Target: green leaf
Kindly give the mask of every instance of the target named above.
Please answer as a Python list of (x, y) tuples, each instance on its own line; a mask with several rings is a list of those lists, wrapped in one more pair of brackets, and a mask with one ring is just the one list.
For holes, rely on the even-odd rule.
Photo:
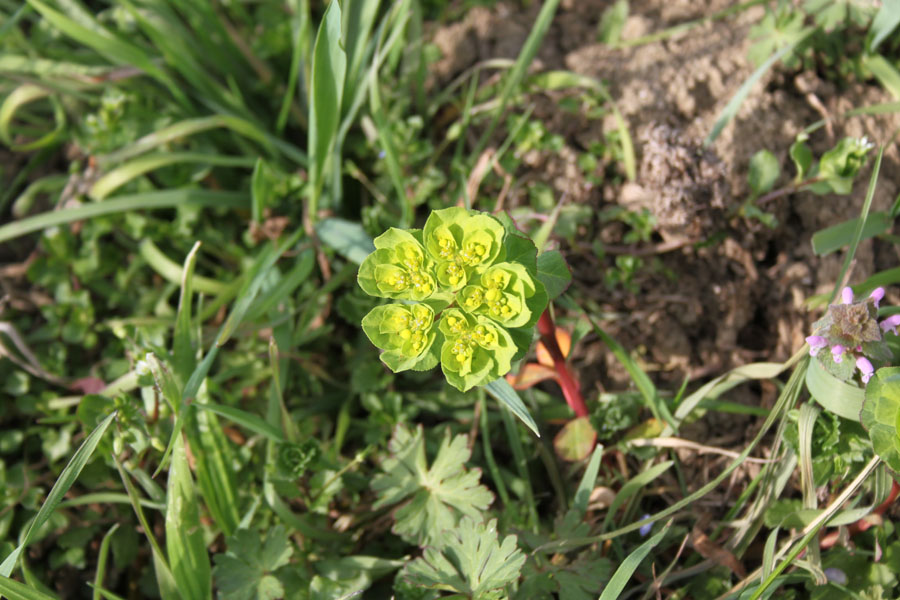
[(773, 153), (768, 150), (760, 150), (750, 159), (748, 181), (749, 185), (755, 196), (759, 196), (768, 192), (773, 188), (780, 174), (780, 166), (777, 159)]
[(198, 504), (185, 451), (183, 440), (180, 435), (176, 438), (172, 453), (168, 479), (168, 485), (166, 501), (166, 547), (168, 559), (174, 579), (183, 598), (187, 600), (206, 600), (211, 597), (211, 571), (202, 529), (200, 525)]
[(411, 305), (389, 304), (375, 307), (362, 319), (362, 328), (372, 343), (384, 351), (381, 355), (381, 359), (394, 373), (406, 370), (427, 370), (437, 366), (439, 358), (438, 353), (442, 337), (434, 324), (434, 311), (425, 303)]
[(376, 509), (408, 500), (394, 515), (395, 521), (394, 532), (409, 542), (417, 544), (434, 542), (443, 530), (455, 528), (461, 517), (466, 516), (478, 521), (493, 499), (492, 493), (479, 483), (481, 470), (467, 471), (464, 465), (472, 453), (467, 447), (465, 434), (451, 438), (447, 429), (431, 468), (426, 463), (424, 431), (421, 425), (413, 432), (401, 424), (395, 430), (389, 445), (392, 456), (384, 460), (381, 466), (383, 472), (374, 478), (371, 486), (379, 497), (372, 508)]
[(871, 36), (871, 40), (869, 44), (869, 52), (875, 52), (880, 44), (900, 25), (900, 3), (896, 0), (887, 0), (882, 3), (881, 7), (873, 20), (869, 29), (869, 36)]
[(811, 150), (806, 143), (807, 136), (799, 137), (791, 146), (789, 152), (790, 156), (794, 163), (797, 172), (795, 176), (795, 182), (801, 182), (809, 171), (813, 161), (813, 155)]
[(285, 591), (281, 581), (271, 573), (288, 564), (293, 552), (293, 547), (283, 526), (277, 525), (268, 531), (263, 542), (259, 533), (245, 529), (240, 529), (228, 540), (226, 553), (215, 555), (214, 560), (216, 565), (213, 571), (217, 587), (223, 600), (266, 600), (284, 597)]
[(498, 543), (496, 518), (482, 524), (470, 518), (463, 518), (457, 528), (445, 531), (435, 540), (435, 544), (426, 548), (423, 556), (409, 563), (403, 570), (404, 575), (415, 585), (427, 588), (457, 592), (473, 599), (494, 598), (500, 597), (490, 593), (502, 588), (518, 579), (525, 557), (517, 547), (517, 538), (511, 534)]
[(41, 507), (22, 537), (20, 542), (13, 552), (6, 557), (0, 566), (0, 576), (9, 577), (13, 570), (19, 557), (31, 541), (35, 533), (40, 530), (52, 515), (64, 496), (75, 482), (83, 469), (92, 456), (101, 439), (115, 417), (117, 413), (113, 412), (98, 425), (85, 440), (75, 453), (54, 484)]
[(56, 596), (51, 596), (15, 580), (10, 579), (6, 577), (0, 577), (0, 595), (11, 600), (56, 600)]
[(194, 404), (196, 408), (209, 411), (217, 414), (253, 432), (261, 435), (275, 442), (282, 443), (286, 441), (283, 433), (257, 415), (229, 406), (216, 404), (211, 402)]
[(855, 421), (859, 421), (866, 391), (858, 387), (842, 381), (827, 371), (817, 359), (811, 359), (806, 374), (806, 384), (811, 396), (826, 409), (841, 417)]
[[(857, 217), (815, 232), (812, 237), (813, 251), (820, 256), (824, 256), (851, 244), (861, 220)], [(886, 212), (872, 212), (868, 216), (862, 230), (860, 241), (886, 233), (893, 223), (893, 218)]]
[(537, 259), (537, 272), (538, 278), (543, 284), (550, 300), (553, 300), (563, 293), (570, 283), (572, 276), (564, 258), (558, 251), (548, 251), (540, 254)]
[(647, 555), (660, 543), (671, 525), (671, 520), (661, 530), (631, 553), (620, 565), (616, 570), (600, 597), (599, 600), (613, 600), (620, 597), (621, 593), (624, 589), (634, 572)]
[(537, 426), (521, 399), (515, 390), (504, 378), (499, 378), (483, 386), (483, 388), (515, 415), (538, 437), (540, 436)]
[(310, 216), (315, 223), (318, 200), (323, 181), (323, 172), (335, 140), (341, 112), (343, 90), (346, 71), (346, 57), (341, 36), (341, 8), (339, 2), (331, 2), (328, 6), (322, 18), (316, 37), (313, 53), (312, 70), (310, 80), (310, 107), (308, 141), (308, 151), (310, 163), (310, 190), (312, 202), (310, 202)]
[(871, 71), (879, 81), (885, 89), (893, 95), (895, 99), (900, 100), (900, 71), (889, 61), (884, 57), (878, 54), (873, 55), (864, 55), (862, 58), (863, 65)]
[(593, 449), (597, 438), (597, 433), (593, 428), (588, 417), (580, 417), (571, 420), (563, 427), (554, 439), (554, 447), (557, 453), (563, 460), (572, 461), (584, 460)]
[(756, 84), (769, 69), (780, 59), (793, 51), (796, 46), (817, 29), (813, 27), (807, 27), (792, 37), (792, 41), (773, 54), (755, 70), (753, 74), (744, 82), (731, 100), (727, 104), (714, 124), (710, 133), (704, 142), (704, 147), (712, 144), (727, 124), (734, 118), (744, 101)]
[(371, 237), (366, 233), (361, 224), (337, 218), (329, 218), (323, 220), (316, 225), (316, 233), (321, 241), (352, 262), (359, 264), (370, 254), (376, 250)]
[(629, 11), (629, 5), (628, 0), (617, 0), (614, 4), (606, 9), (603, 14), (598, 29), (597, 41), (614, 46), (619, 42), (623, 28), (628, 17)]
[(878, 370), (867, 385), (864, 402), (860, 416), (860, 421), (869, 434), (875, 451), (894, 472), (900, 473), (900, 424), (900, 367), (889, 367)]

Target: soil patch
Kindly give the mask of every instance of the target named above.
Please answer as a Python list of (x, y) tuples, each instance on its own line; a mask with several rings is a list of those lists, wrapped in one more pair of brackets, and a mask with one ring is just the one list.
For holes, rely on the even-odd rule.
[[(900, 115), (836, 118), (849, 109), (893, 100), (875, 82), (845, 82), (841, 88), (808, 72), (791, 72), (779, 65), (758, 83), (733, 120), (708, 150), (701, 145), (723, 108), (755, 69), (747, 57), (749, 28), (760, 20), (764, 10), (758, 6), (725, 20), (699, 25), (669, 40), (620, 49), (595, 42), (598, 22), (609, 1), (585, 0), (563, 2), (538, 56), (536, 70), (565, 69), (603, 81), (628, 123), (640, 167), (635, 182), (591, 185), (577, 164), (578, 156), (616, 126), (612, 118), (594, 119), (559, 107), (565, 92), (532, 95), (533, 116), (566, 141), (561, 151), (532, 153), (523, 160), (524, 166), (506, 200), (506, 207), (528, 204), (527, 183), (538, 181), (550, 186), (557, 198), (591, 207), (592, 218), (581, 223), (574, 243), (561, 247), (574, 270), (575, 285), (605, 312), (622, 316), (605, 324), (609, 332), (642, 358), (646, 369), (663, 385), (676, 385), (686, 376), (698, 379), (753, 360), (783, 361), (799, 348), (814, 317), (803, 304), (809, 296), (831, 290), (844, 256), (814, 257), (809, 239), (815, 231), (858, 215), (865, 196), (868, 166), (851, 196), (817, 196), (805, 193), (784, 197), (760, 207), (777, 217), (776, 228), (733, 215), (748, 193), (746, 181), (750, 157), (761, 148), (773, 151), (782, 164), (781, 185), (794, 175), (788, 149), (798, 132), (826, 116), (833, 121), (813, 134), (809, 143), (817, 157), (845, 136), (867, 136), (878, 145), (900, 127)], [(493, 8), (471, 9), (464, 21), (438, 29), (432, 37), (444, 56), (431, 73), (431, 85), (442, 85), (483, 59), (515, 57), (537, 15), (538, 5), (524, 10), (502, 3)], [(633, 0), (622, 38), (629, 40), (698, 18), (730, 5), (727, 0), (699, 3), (688, 0)], [(614, 358), (588, 336), (573, 355), (585, 388), (621, 389), (630, 379)], [(657, 219), (657, 231), (652, 241), (635, 246), (622, 242), (627, 229), (619, 222), (602, 222), (597, 215), (614, 206), (648, 211)], [(859, 248), (849, 282), (858, 283), (879, 269), (897, 265), (894, 247), (869, 240)], [(896, 144), (887, 147), (872, 210), (888, 209), (900, 190), (900, 154)], [(633, 281), (637, 292), (606, 288), (602, 276), (620, 254), (638, 254), (646, 264)], [(608, 248), (598, 257), (590, 241), (600, 239)], [(897, 292), (888, 290), (888, 301), (900, 303)]]

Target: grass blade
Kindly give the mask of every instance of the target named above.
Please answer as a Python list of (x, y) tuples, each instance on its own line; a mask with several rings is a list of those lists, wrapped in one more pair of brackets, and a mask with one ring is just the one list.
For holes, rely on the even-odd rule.
[(671, 520), (658, 532), (634, 551), (621, 563), (604, 589), (599, 600), (613, 600), (618, 599), (634, 572), (647, 555), (660, 543), (671, 525)]
[(506, 407), (514, 414), (538, 437), (540, 436), (537, 426), (524, 404), (521, 400), (517, 393), (503, 377), (489, 383), (484, 386), (485, 390)]
[(607, 510), (603, 523), (601, 527), (601, 531), (606, 531), (616, 513), (625, 501), (666, 471), (674, 464), (674, 461), (668, 460), (652, 466), (645, 471), (638, 474), (622, 486)]
[(576, 491), (573, 507), (583, 518), (587, 510), (590, 495), (594, 488), (603, 452), (603, 447), (598, 444), (595, 448)]
[(490, 125), (484, 132), (471, 156), (480, 156), (486, 146), (504, 111), (514, 93), (519, 87), (529, 67), (537, 53), (554, 17), (559, 4), (559, 0), (546, 0), (543, 4), (534, 24), (512, 68), (506, 77), (497, 106), (494, 110), (494, 116)]
[(0, 577), (0, 595), (7, 597), (10, 600), (56, 600), (56, 596), (51, 596), (39, 591), (20, 582), (4, 577)]
[(283, 443), (287, 441), (281, 431), (257, 415), (232, 407), (209, 402), (202, 404), (196, 404), (197, 408), (214, 413), (226, 418), (234, 423), (277, 443)]
[(808, 37), (816, 28), (808, 27), (798, 33), (794, 41), (779, 50), (769, 57), (741, 86), (735, 95), (728, 103), (714, 124), (710, 133), (704, 142), (704, 147), (708, 146), (713, 143), (724, 128), (734, 117), (754, 86), (775, 63), (792, 51), (797, 45)]
[(341, 112), (342, 96), (346, 71), (346, 55), (342, 46), (341, 27), (341, 8), (339, 3), (333, 2), (328, 5), (319, 28), (314, 45), (310, 95), (311, 95), (308, 140), (308, 151), (310, 163), (309, 176), (308, 223), (314, 223), (317, 215), (319, 198), (322, 190), (324, 168), (334, 144)]
[(85, 220), (100, 216), (136, 210), (152, 210), (176, 207), (180, 205), (219, 208), (249, 208), (249, 197), (246, 193), (190, 189), (147, 192), (124, 196), (99, 203), (95, 203), (44, 213), (0, 226), (0, 243), (54, 226)]
[(102, 176), (94, 185), (90, 191), (90, 197), (97, 201), (103, 200), (116, 190), (131, 181), (151, 171), (168, 166), (189, 163), (205, 164), (213, 166), (253, 168), (255, 161), (252, 157), (244, 157), (226, 156), (188, 152), (164, 153), (144, 156), (120, 166)]
[(168, 477), (166, 524), (166, 549), (173, 576), (180, 592), (185, 600), (206, 600), (211, 597), (211, 567), (199, 520), (199, 511), (182, 438), (178, 435), (173, 451)]
[(118, 413), (113, 412), (100, 423), (85, 440), (75, 453), (54, 484), (43, 504), (27, 530), (19, 545), (0, 565), (0, 576), (9, 577), (12, 572), (19, 557), (30, 542), (34, 533), (40, 529), (53, 513), (65, 495), (75, 482), (83, 469), (92, 456), (104, 434)]

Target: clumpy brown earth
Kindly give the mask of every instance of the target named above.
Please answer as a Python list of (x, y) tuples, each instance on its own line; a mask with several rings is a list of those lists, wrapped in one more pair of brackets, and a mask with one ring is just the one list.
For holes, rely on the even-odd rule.
[[(720, 21), (699, 25), (668, 40), (618, 49), (595, 41), (598, 22), (611, 0), (564, 0), (538, 55), (535, 70), (565, 69), (603, 81), (626, 120), (635, 145), (638, 169), (635, 182), (592, 186), (575, 163), (577, 156), (616, 127), (611, 116), (598, 121), (560, 109), (557, 102), (569, 92), (536, 92), (526, 100), (551, 132), (563, 136), (566, 144), (562, 151), (533, 153), (523, 159), (524, 171), (514, 176), (550, 185), (556, 198), (591, 207), (593, 217), (580, 225), (574, 244), (562, 244), (579, 292), (619, 318), (605, 322), (606, 329), (643, 360), (644, 366), (662, 385), (677, 385), (686, 375), (695, 378), (719, 374), (732, 367), (754, 361), (784, 361), (801, 346), (814, 315), (803, 304), (811, 295), (830, 291), (840, 271), (842, 252), (816, 258), (810, 242), (813, 232), (859, 215), (873, 159), (861, 175), (851, 196), (818, 196), (804, 192), (779, 198), (759, 207), (777, 217), (776, 229), (734, 214), (747, 196), (748, 162), (759, 149), (770, 149), (783, 166), (777, 187), (788, 184), (795, 173), (787, 151), (799, 131), (827, 116), (831, 123), (813, 133), (809, 143), (816, 157), (845, 136), (866, 136), (877, 144), (886, 143), (900, 126), (900, 115), (837, 118), (849, 109), (894, 100), (875, 82), (843, 82), (841, 87), (810, 72), (792, 72), (780, 64), (757, 84), (734, 119), (707, 150), (701, 144), (726, 104), (755, 70), (747, 57), (749, 28), (760, 20), (764, 10), (759, 6)], [(515, 58), (535, 20), (540, 2), (525, 10), (508, 4), (470, 10), (462, 22), (436, 29), (432, 38), (444, 56), (431, 73), (432, 85), (444, 85), (467, 68), (488, 58)], [(704, 16), (731, 5), (725, 0), (633, 0), (622, 38), (626, 41)], [(629, 377), (610, 353), (588, 336), (572, 356), (585, 388), (622, 389)], [(623, 244), (624, 225), (599, 221), (598, 212), (617, 205), (636, 211), (647, 209), (658, 221), (652, 241), (635, 245)], [(898, 264), (894, 246), (867, 240), (859, 248), (849, 283), (859, 283), (875, 272)], [(603, 274), (621, 253), (640, 255), (648, 266), (638, 277), (639, 293), (604, 287)], [(888, 210), (900, 190), (900, 153), (893, 143), (886, 150), (872, 210)], [(526, 186), (512, 186), (506, 208), (528, 203)], [(599, 258), (590, 248), (596, 238), (604, 243), (607, 253)], [(895, 289), (888, 292), (888, 300), (900, 303)]]

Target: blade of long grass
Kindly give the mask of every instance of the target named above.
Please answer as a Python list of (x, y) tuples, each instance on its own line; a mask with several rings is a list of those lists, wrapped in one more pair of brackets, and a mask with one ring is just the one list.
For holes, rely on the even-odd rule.
[[(193, 399), (204, 381), (221, 346), (225, 344), (243, 320), (265, 281), (269, 271), (277, 261), (303, 234), (303, 230), (299, 228), (293, 234), (278, 246), (270, 245), (265, 248), (248, 271), (246, 280), (228, 317), (220, 328), (213, 345), (191, 375), (182, 392), (182, 405)], [(176, 437), (180, 435), (184, 426), (186, 410), (177, 411), (177, 415), (169, 442), (155, 474), (159, 473), (164, 467), (173, 447)]]
[(67, 2), (68, 15), (54, 9), (40, 0), (27, 0), (47, 21), (67, 36), (93, 49), (114, 64), (135, 66), (162, 83), (182, 106), (189, 107), (190, 103), (175, 81), (163, 70), (157, 66), (156, 62), (140, 47), (124, 41), (102, 26), (84, 9), (74, 2)]
[(610, 580), (604, 588), (599, 600), (614, 600), (618, 598), (631, 578), (634, 572), (640, 564), (653, 549), (661, 542), (671, 525), (671, 521), (662, 527), (662, 529), (632, 552), (618, 567)]
[(603, 446), (598, 444), (594, 450), (583, 475), (576, 490), (573, 508), (583, 517), (586, 513), (590, 495), (594, 488), (602, 457), (603, 451)]
[(101, 596), (100, 591), (102, 587), (106, 572), (106, 567), (112, 536), (119, 527), (120, 523), (115, 523), (103, 536), (98, 554), (97, 561), (96, 572), (93, 584), (94, 587), (93, 600), (100, 600)]
[(755, 85), (770, 68), (779, 60), (794, 50), (794, 48), (817, 29), (813, 27), (808, 27), (797, 33), (793, 41), (774, 53), (761, 65), (755, 71), (741, 86), (725, 107), (713, 126), (712, 130), (704, 142), (704, 147), (712, 144), (727, 124), (734, 118), (740, 107)]
[(10, 600), (57, 600), (57, 598), (39, 591), (22, 583), (4, 576), (0, 576), (0, 595), (4, 596)]
[(739, 455), (730, 463), (717, 476), (690, 495), (674, 503), (662, 511), (618, 529), (595, 536), (546, 543), (535, 551), (562, 551), (612, 539), (639, 529), (643, 526), (671, 516), (710, 492), (729, 476), (733, 471), (743, 464), (746, 459), (775, 422), (781, 419), (786, 408), (795, 402), (802, 388), (801, 383), (805, 369), (802, 364), (794, 371), (768, 416), (755, 436)]
[(310, 163), (307, 208), (307, 223), (314, 224), (317, 217), (319, 201), (322, 189), (325, 164), (331, 155), (331, 150), (334, 145), (341, 112), (343, 90), (346, 71), (346, 54), (342, 46), (341, 27), (341, 8), (338, 2), (333, 2), (328, 5), (318, 30), (313, 51), (313, 60), (311, 76), (308, 151)]
[(588, 318), (594, 330), (628, 372), (640, 392), (647, 406), (651, 411), (656, 419), (663, 421), (670, 427), (677, 430), (677, 425), (673, 416), (650, 379), (637, 363), (617, 341), (600, 328), (592, 318)]
[(519, 435), (519, 431), (515, 424), (512, 410), (501, 404), (500, 411), (509, 444), (517, 471), (523, 482), (524, 494), (523, 500), (528, 510), (528, 517), (529, 525), (534, 533), (538, 533), (539, 520), (530, 473), (528, 467), (528, 459), (524, 451)]
[(13, 570), (19, 557), (31, 541), (33, 536), (51, 516), (65, 495), (75, 482), (83, 469), (93, 454), (106, 431), (116, 417), (117, 413), (113, 412), (104, 419), (87, 437), (75, 453), (54, 484), (41, 507), (25, 531), (20, 543), (16, 548), (0, 565), (0, 576), (9, 577)]
[(44, 213), (0, 226), (0, 243), (34, 232), (51, 227), (89, 219), (100, 216), (136, 210), (153, 210), (176, 207), (180, 205), (219, 208), (249, 208), (249, 197), (246, 193), (189, 189), (148, 192), (119, 197), (99, 203), (95, 203)]
[(117, 189), (131, 181), (149, 172), (172, 165), (182, 165), (186, 163), (193, 163), (206, 164), (212, 166), (253, 168), (255, 162), (255, 158), (242, 156), (224, 156), (220, 155), (186, 152), (178, 153), (163, 153), (144, 156), (129, 162), (107, 173), (96, 181), (89, 194), (91, 198), (97, 201), (102, 201)]
[(624, 484), (615, 497), (606, 512), (604, 520), (601, 526), (601, 533), (607, 530), (619, 508), (631, 497), (669, 469), (675, 463), (671, 459), (652, 466), (637, 475)]
[[(138, 249), (140, 255), (158, 275), (173, 283), (182, 283), (186, 270), (163, 254), (150, 238), (145, 238), (139, 245)], [(192, 287), (205, 294), (217, 295), (225, 292), (228, 286), (216, 280), (200, 276), (192, 276)]]
[(875, 54), (873, 55), (864, 55), (862, 58), (863, 65), (871, 71), (879, 81), (885, 89), (893, 95), (895, 99), (900, 100), (900, 73), (897, 68), (881, 55)]
[(195, 405), (200, 409), (218, 414), (236, 424), (277, 443), (284, 443), (286, 440), (284, 435), (278, 427), (274, 427), (257, 415), (232, 407), (209, 402), (202, 404)]
[[(305, 83), (305, 77), (301, 77), (301, 71), (306, 69), (305, 55), (308, 50), (311, 31), (310, 9), (308, 0), (293, 0), (288, 2), (293, 14), (291, 22), (292, 32), (292, 51), (287, 83), (276, 123), (276, 132), (280, 134), (286, 126), (288, 117), (291, 113), (294, 105), (294, 94), (300, 83)], [(305, 130), (308, 125), (307, 116), (299, 109), (296, 113), (301, 125)], [(300, 101), (305, 104), (305, 99), (301, 96)]]
[(168, 477), (166, 524), (166, 546), (169, 563), (180, 593), (185, 600), (206, 600), (211, 597), (211, 567), (199, 519), (199, 509), (182, 438), (178, 435), (172, 454)]
[(140, 496), (125, 468), (114, 454), (112, 457), (124, 485), (133, 509), (146, 537), (150, 544), (156, 578), (162, 600), (182, 600), (175, 583), (173, 575), (161, 546), (152, 532), (153, 530), (144, 513)]
[[(66, 123), (65, 114), (60, 104), (45, 87), (27, 83), (18, 87), (5, 98), (0, 108), (0, 139), (14, 151), (30, 151), (54, 146), (62, 139)], [(30, 103), (48, 96), (53, 109), (55, 127), (49, 132), (30, 142), (18, 144), (13, 142), (12, 121), (19, 109)]]
[(485, 390), (501, 403), (500, 404), (508, 409), (528, 427), (537, 437), (541, 437), (537, 426), (529, 412), (516, 391), (504, 378), (500, 378), (489, 383), (484, 386)]
[(513, 67), (507, 75), (491, 123), (482, 135), (471, 156), (480, 156), (486, 146), (510, 100), (522, 81), (529, 67), (537, 53), (554, 17), (559, 4), (559, 0), (546, 0), (543, 4), (534, 24), (519, 54)]
[[(884, 151), (884, 146), (881, 146), (872, 170), (866, 196), (853, 237), (852, 242), (849, 247), (842, 265), (841, 271), (835, 281), (840, 282), (844, 281), (862, 236), (865, 224), (867, 220), (876, 188), (882, 162)], [(829, 299), (829, 304), (833, 303), (839, 292), (839, 285), (836, 285), (833, 290)]]

